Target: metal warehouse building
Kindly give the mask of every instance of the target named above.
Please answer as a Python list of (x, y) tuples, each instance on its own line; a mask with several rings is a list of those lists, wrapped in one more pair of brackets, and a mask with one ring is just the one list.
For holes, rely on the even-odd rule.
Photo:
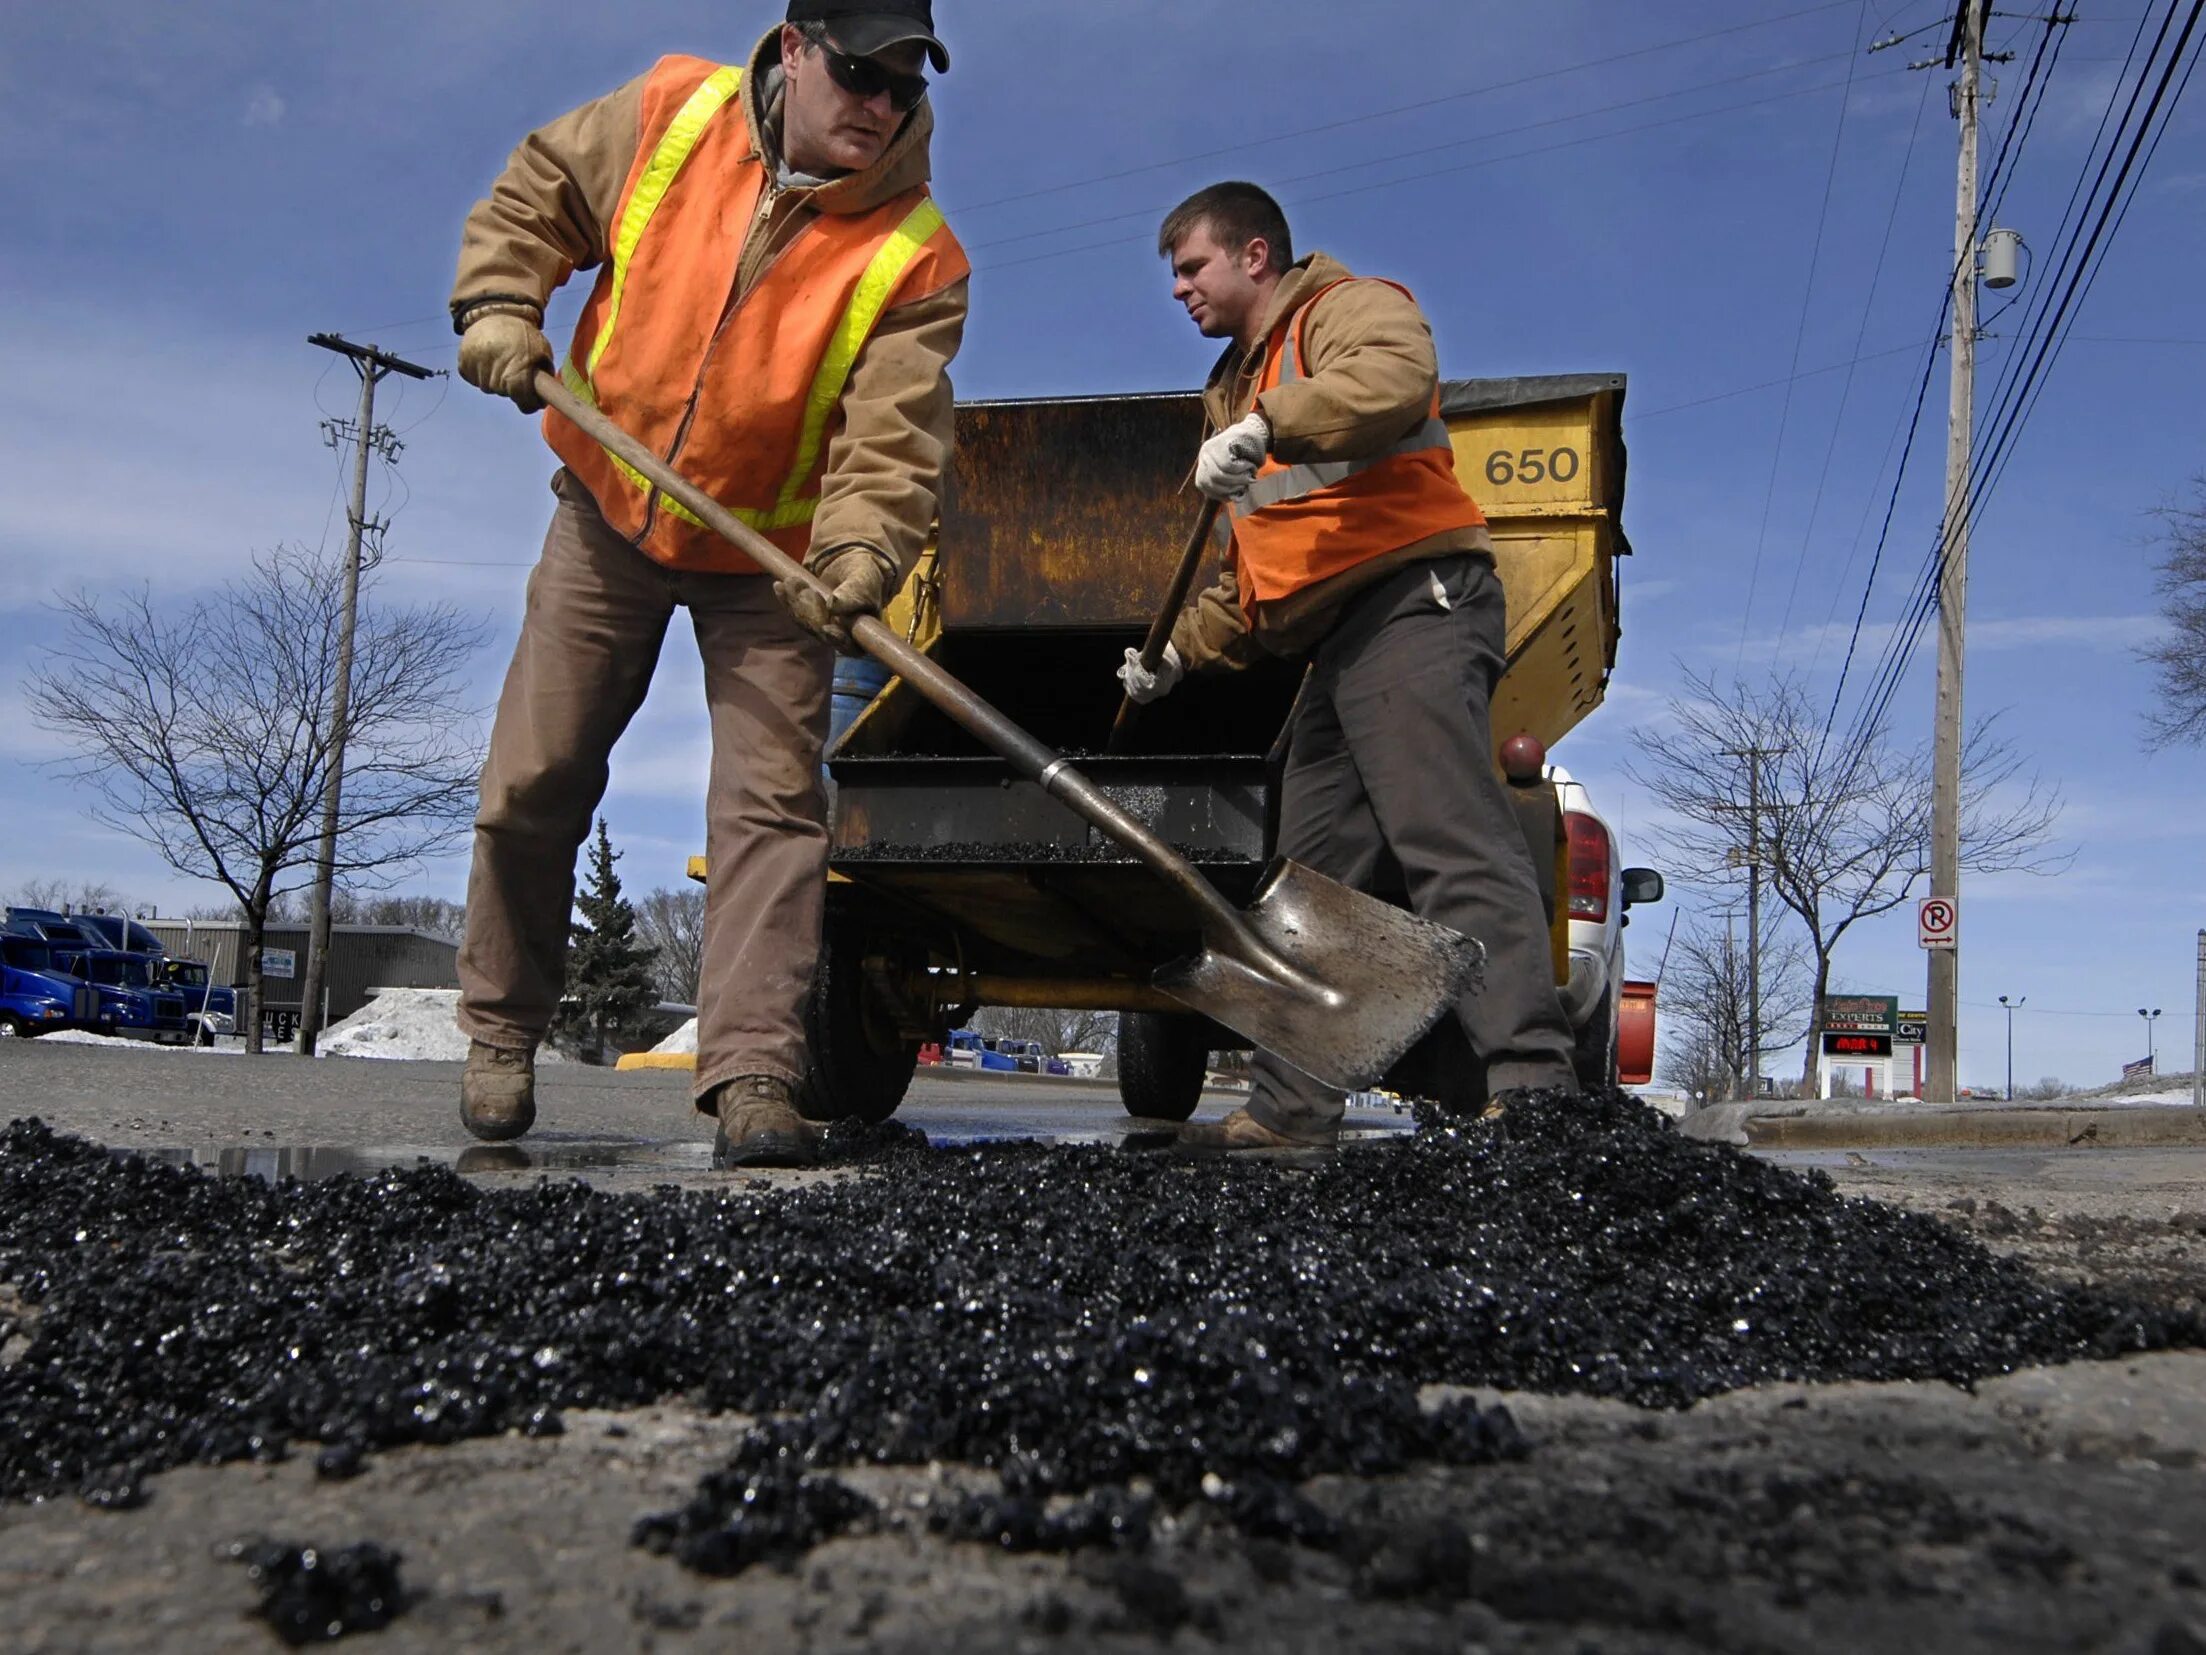
[[(456, 942), (404, 926), (333, 925), (325, 984), (328, 1023), (344, 1018), (367, 1003), (370, 989), (396, 987), (457, 988)], [(149, 919), (142, 921), (172, 956), (206, 961), (214, 984), (244, 987), (248, 976), (243, 944), (247, 928), (240, 920)], [(263, 950), (289, 951), (295, 959), (291, 977), (265, 976), (263, 984), (263, 1010), (298, 1012), (306, 962), (308, 935), (305, 925), (270, 924), (263, 934)]]

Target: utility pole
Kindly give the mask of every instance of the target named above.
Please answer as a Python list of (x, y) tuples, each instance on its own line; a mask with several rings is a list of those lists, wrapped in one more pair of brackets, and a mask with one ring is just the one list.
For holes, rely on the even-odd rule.
[(2013, 1064), (2012, 1053), (2013, 1013), (2026, 1003), (2027, 996), (2012, 999), (2004, 994), (1998, 997), (1999, 1003), (2006, 1011), (2006, 1078), (2005, 1101), (2013, 1102)]
[[(1746, 748), (1726, 750), (1725, 755), (1741, 760), (1746, 765), (1749, 800), (1747, 806), (1749, 844), (1745, 860), (1748, 872), (1748, 1005), (1747, 1102), (1759, 1099), (1761, 1022), (1760, 1003), (1760, 851), (1759, 818), (1761, 800), (1759, 768), (1763, 760), (1781, 755), (1786, 749)], [(1818, 1039), (1818, 1031), (1810, 1030), (1810, 1041)]]
[[(360, 378), (361, 390), (357, 424), (351, 432), (356, 448), (337, 667), (331, 702), (330, 749), (310, 914), (308, 946), (296, 1045), (299, 1056), (313, 1056), (322, 1023), (336, 842), (350, 710), (349, 703), (363, 538), (371, 527), (367, 515), (368, 462), (371, 451), (381, 451), (394, 460), (399, 449), (395, 435), (374, 425), (374, 391), (379, 380), (392, 372), (423, 381), (437, 373), (369, 346), (357, 346), (332, 333), (310, 335), (308, 343), (348, 358)], [(334, 422), (327, 430), (331, 446), (336, 446), (344, 434)]]
[(2194, 1062), (2192, 1095), (2194, 1108), (2206, 1114), (2206, 928), (2197, 933), (2197, 957), (2194, 1008)]
[[(1969, 483), (1972, 449), (1977, 263), (1979, 112), (1984, 31), (1990, 0), (1960, 0), (1945, 66), (1959, 64), (1960, 78), (1953, 90), (1953, 107), (1960, 129), (1952, 309), (1952, 356), (1946, 496), (1942, 527), (1932, 809), (1931, 896), (1948, 900), (1959, 915), (1961, 787)], [(1929, 1100), (1949, 1102), (1957, 1097), (1958, 919), (1953, 947), (1928, 951), (1927, 1031)]]

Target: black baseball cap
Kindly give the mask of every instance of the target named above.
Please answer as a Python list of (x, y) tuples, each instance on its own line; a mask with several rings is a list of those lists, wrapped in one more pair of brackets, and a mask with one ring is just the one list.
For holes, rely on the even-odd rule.
[(934, 33), (930, 0), (790, 0), (785, 21), (792, 23), (818, 22), (826, 25), (831, 39), (840, 50), (855, 56), (871, 56), (891, 46), (913, 40), (923, 44), (937, 74), (949, 72), (949, 54)]

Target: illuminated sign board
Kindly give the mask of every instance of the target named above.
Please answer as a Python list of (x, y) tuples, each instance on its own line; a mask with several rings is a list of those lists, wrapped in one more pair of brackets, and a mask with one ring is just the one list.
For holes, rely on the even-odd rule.
[(1826, 1031), (1822, 1037), (1822, 1049), (1827, 1056), (1861, 1059), (1884, 1059), (1892, 1056), (1894, 1043), (1892, 1035)]

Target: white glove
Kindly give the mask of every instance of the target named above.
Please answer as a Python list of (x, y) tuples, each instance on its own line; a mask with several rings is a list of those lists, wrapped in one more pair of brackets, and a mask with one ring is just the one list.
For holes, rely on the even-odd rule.
[(1269, 424), (1260, 412), (1252, 413), (1208, 439), (1200, 450), (1195, 476), (1197, 489), (1208, 498), (1225, 501), (1236, 499), (1248, 489), (1269, 449), (1271, 436)]
[(1126, 650), (1126, 658), (1117, 675), (1128, 697), (1137, 704), (1145, 704), (1167, 695), (1184, 674), (1185, 665), (1175, 646), (1168, 642), (1154, 672), (1146, 670), (1141, 663), (1141, 649), (1130, 647)]

